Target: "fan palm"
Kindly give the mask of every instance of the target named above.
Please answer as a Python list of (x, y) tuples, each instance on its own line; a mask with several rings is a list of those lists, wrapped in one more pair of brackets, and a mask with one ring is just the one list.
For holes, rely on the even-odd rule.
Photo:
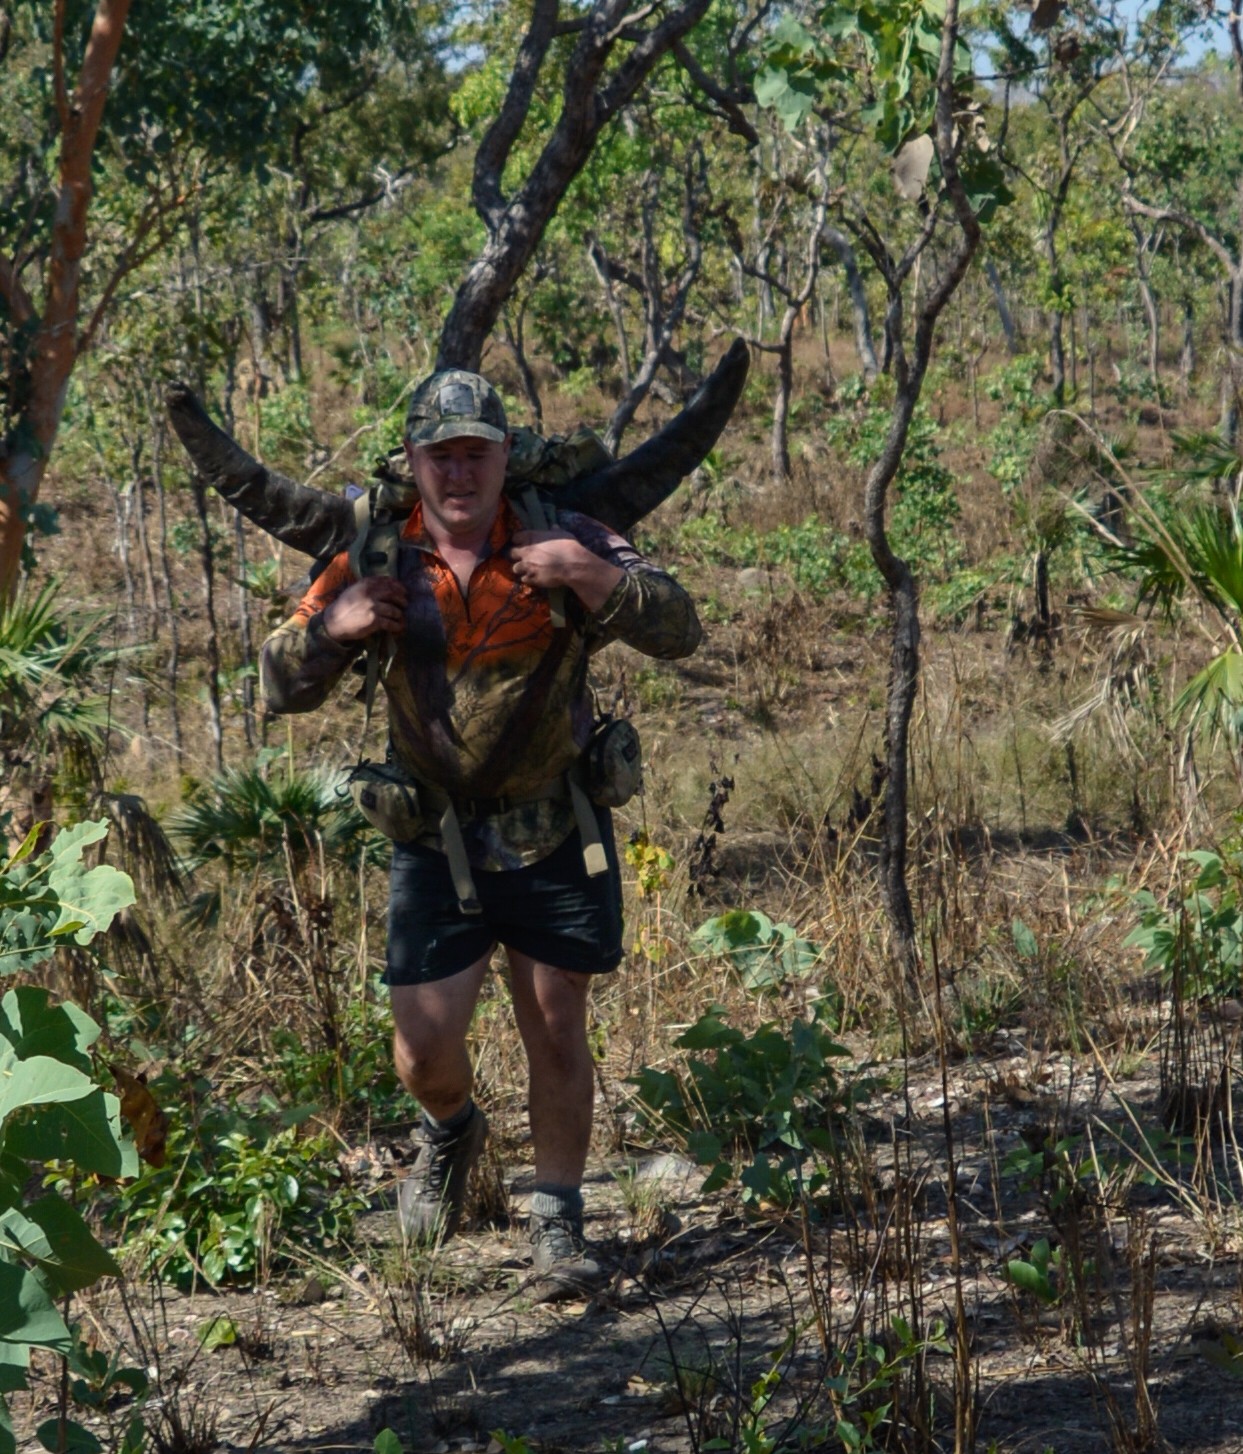
[(1180, 486), (1211, 481), (1230, 481), (1233, 489), (1215, 500), (1186, 504), (1175, 498), (1159, 509), (1132, 484), (1127, 495), (1136, 538), (1128, 543), (1108, 535), (1103, 543), (1106, 555), (1114, 567), (1133, 576), (1138, 581), (1138, 603), (1151, 605), (1168, 615), (1184, 600), (1196, 600), (1208, 611), (1207, 631), (1217, 650), (1208, 663), (1190, 680), (1173, 704), (1173, 715), (1190, 729), (1224, 730), (1237, 740), (1243, 727), (1243, 516), (1240, 511), (1239, 487), (1243, 482), (1243, 457), (1215, 436), (1179, 435), (1174, 442), (1188, 463), (1162, 477)]
[(108, 725), (106, 700), (91, 690), (99, 671), (119, 656), (119, 650), (100, 644), (100, 631), (107, 618), (102, 611), (70, 617), (57, 608), (61, 585), (53, 580), (33, 595), (23, 587), (8, 601), (0, 601), (0, 747), (40, 751), (65, 746), (92, 751), (101, 747)]
[(321, 853), (354, 868), (375, 849), (375, 840), (344, 792), (344, 773), (335, 769), (290, 770), (270, 775), (254, 765), (216, 774), (187, 805), (169, 817), (168, 827), (183, 845), (192, 867), (216, 863), (229, 873), (298, 870), (316, 861)]

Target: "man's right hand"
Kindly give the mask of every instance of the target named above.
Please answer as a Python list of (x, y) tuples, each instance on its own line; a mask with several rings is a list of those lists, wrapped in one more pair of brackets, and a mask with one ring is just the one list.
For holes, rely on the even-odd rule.
[(380, 631), (396, 634), (404, 629), (407, 594), (404, 586), (397, 580), (387, 577), (368, 577), (351, 585), (324, 609), (322, 619), (325, 634), (340, 645), (361, 641)]

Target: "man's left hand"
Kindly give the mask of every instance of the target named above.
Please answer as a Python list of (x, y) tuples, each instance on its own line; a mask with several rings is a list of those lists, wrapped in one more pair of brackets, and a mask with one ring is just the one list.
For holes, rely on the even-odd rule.
[(526, 530), (515, 533), (511, 557), (515, 577), (524, 584), (547, 590), (562, 587), (571, 589), (589, 611), (599, 610), (625, 574), (620, 568), (594, 554), (568, 532), (561, 530)]

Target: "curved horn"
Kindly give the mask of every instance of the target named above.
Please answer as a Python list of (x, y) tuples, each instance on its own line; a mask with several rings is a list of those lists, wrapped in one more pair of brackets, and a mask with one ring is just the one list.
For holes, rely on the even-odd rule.
[(265, 531), (292, 548), (309, 555), (325, 558), (349, 547), (356, 532), (353, 507), (346, 497), (305, 486), (269, 469), (243, 449), (211, 420), (193, 390), (176, 380), (166, 388), (165, 400), (173, 427), (199, 474), (234, 508)]
[[(352, 503), (343, 496), (304, 486), (262, 465), (211, 420), (193, 390), (177, 380), (167, 387), (165, 399), (173, 427), (199, 473), (225, 500), (255, 524), (289, 547), (324, 560), (349, 547), (357, 531)], [(615, 463), (566, 484), (555, 492), (556, 504), (586, 513), (624, 534), (662, 502), (705, 458), (727, 423), (741, 393), (750, 362), (746, 342), (738, 338), (682, 411), (654, 436)]]
[(738, 338), (681, 412), (652, 437), (613, 464), (564, 485), (555, 492), (556, 503), (585, 513), (625, 535), (638, 521), (657, 507), (705, 458), (727, 424), (745, 383), (751, 356), (745, 340)]

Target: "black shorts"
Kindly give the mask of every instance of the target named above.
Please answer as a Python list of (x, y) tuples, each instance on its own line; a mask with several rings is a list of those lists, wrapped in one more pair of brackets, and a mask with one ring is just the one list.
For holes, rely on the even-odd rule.
[(512, 870), (472, 872), (482, 915), (462, 914), (444, 854), (416, 844), (394, 843), (391, 874), (385, 983), (391, 986), (413, 985), (447, 978), (472, 966), (498, 943), (557, 968), (584, 973), (604, 973), (615, 969), (622, 958), (622, 894), (611, 820), (608, 810), (596, 809), (609, 870), (593, 878), (585, 872), (580, 835), (575, 830), (552, 854), (532, 865)]

